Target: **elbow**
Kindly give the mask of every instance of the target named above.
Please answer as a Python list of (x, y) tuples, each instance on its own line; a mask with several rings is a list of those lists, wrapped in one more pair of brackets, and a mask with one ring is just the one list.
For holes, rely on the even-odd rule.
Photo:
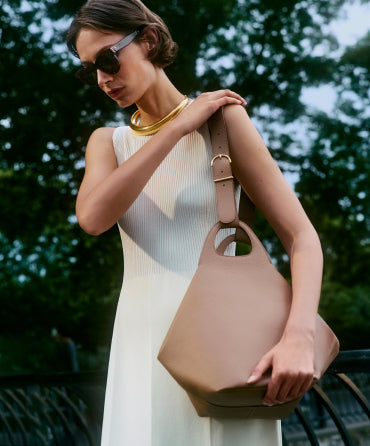
[(106, 231), (101, 229), (100, 228), (93, 224), (82, 221), (79, 220), (79, 224), (83, 231), (92, 236), (96, 236), (100, 235)]
[(293, 252), (309, 252), (313, 253), (318, 261), (322, 262), (323, 258), (323, 253), (321, 244), (320, 239), (316, 231), (312, 225), (308, 225), (304, 230), (298, 232), (293, 239), (289, 248), (290, 258)]
[(105, 231), (95, 227), (92, 224), (91, 226), (79, 223), (81, 228), (88, 234), (92, 236), (96, 236), (100, 235), (105, 232)]
[(318, 259), (320, 260), (321, 264), (323, 264), (324, 260), (324, 256), (322, 247), (320, 239), (318, 233), (314, 230), (315, 235), (314, 237), (315, 241), (314, 242), (316, 246)]
[(308, 232), (310, 239), (312, 245), (314, 246), (321, 256), (323, 256), (323, 254), (321, 242), (318, 234), (312, 224), (311, 224)]
[(91, 215), (87, 215), (82, 212), (77, 212), (76, 214), (78, 222), (81, 228), (88, 234), (93, 236), (97, 236), (100, 235), (110, 228), (108, 228), (103, 227), (103, 226), (99, 221), (99, 219)]

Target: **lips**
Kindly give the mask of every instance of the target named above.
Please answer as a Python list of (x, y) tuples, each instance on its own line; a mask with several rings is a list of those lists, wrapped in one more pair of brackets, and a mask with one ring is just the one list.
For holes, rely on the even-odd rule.
[(110, 90), (106, 93), (112, 98), (115, 98), (116, 97), (122, 92), (123, 88), (115, 88)]

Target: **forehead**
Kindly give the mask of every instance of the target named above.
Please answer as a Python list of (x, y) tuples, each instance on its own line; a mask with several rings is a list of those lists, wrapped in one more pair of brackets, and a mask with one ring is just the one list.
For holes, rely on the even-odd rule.
[(81, 61), (93, 61), (96, 55), (101, 49), (110, 47), (116, 44), (120, 40), (125, 36), (119, 33), (111, 33), (85, 28), (83, 28), (79, 33), (76, 42), (76, 47)]

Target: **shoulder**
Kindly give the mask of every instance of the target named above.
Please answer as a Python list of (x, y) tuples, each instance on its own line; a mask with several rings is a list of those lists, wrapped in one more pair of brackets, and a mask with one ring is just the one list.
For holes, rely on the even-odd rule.
[(113, 150), (113, 135), (116, 128), (110, 127), (101, 127), (94, 130), (89, 139), (86, 149), (86, 154), (97, 151), (97, 150), (102, 151)]
[(98, 142), (99, 143), (103, 142), (107, 143), (112, 141), (113, 136), (115, 129), (116, 128), (110, 127), (102, 127), (95, 130), (94, 130), (89, 139), (89, 144)]
[(237, 154), (240, 152), (249, 152), (249, 154), (254, 156), (263, 154), (266, 156), (270, 154), (260, 135), (250, 118), (244, 107), (237, 105), (225, 106), (223, 111), (226, 128), (230, 145), (230, 149), (233, 154)]
[(112, 164), (116, 163), (116, 159), (114, 151), (113, 140), (113, 135), (116, 128), (110, 127), (102, 127), (93, 131), (93, 132), (90, 136), (86, 149), (86, 161), (87, 163), (96, 161), (100, 162), (101, 161), (108, 162)]
[(243, 106), (239, 105), (230, 105), (223, 107), (223, 114), (226, 127), (228, 131), (233, 131), (241, 127), (245, 129), (249, 127), (254, 127), (248, 114), (246, 110)]

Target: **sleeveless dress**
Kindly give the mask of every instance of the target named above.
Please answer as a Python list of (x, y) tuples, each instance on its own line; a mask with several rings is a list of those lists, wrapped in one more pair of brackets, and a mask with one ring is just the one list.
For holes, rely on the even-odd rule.
[[(198, 130), (187, 135), (178, 142), (157, 169), (136, 200), (118, 223), (124, 254), (124, 280), (116, 314), (110, 355), (103, 421), (102, 446), (281, 446), (280, 422), (271, 420), (216, 419), (199, 417), (185, 392), (157, 360), (157, 353), (178, 307), (196, 269), (201, 249), (208, 231), (217, 220), (216, 199), (210, 163), (211, 159), (211, 144), (208, 126), (204, 125)], [(122, 163), (142, 147), (150, 137), (134, 134), (129, 127), (120, 127), (114, 130), (113, 142), (118, 164)]]

